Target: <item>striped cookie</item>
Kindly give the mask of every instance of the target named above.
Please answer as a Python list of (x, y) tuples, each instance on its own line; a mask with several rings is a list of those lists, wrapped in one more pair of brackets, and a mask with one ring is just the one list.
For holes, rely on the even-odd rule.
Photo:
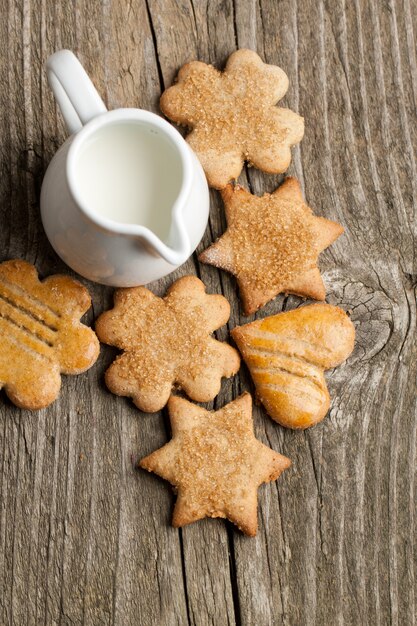
[(330, 398), (324, 376), (324, 370), (335, 367), (347, 359), (353, 349), (355, 333), (354, 326), (344, 311), (337, 307), (327, 304), (315, 304), (302, 307), (298, 309), (268, 317), (233, 329), (231, 333), (248, 367), (256, 387), (257, 395), (270, 416), (283, 426), (296, 429), (304, 429), (317, 423), (323, 419), (330, 407)]
[(0, 362), (0, 385), (13, 403), (22, 408), (37, 409), (45, 407), (57, 398), (61, 383), (61, 374), (79, 374), (93, 365), (99, 355), (99, 343), (94, 332), (78, 321), (91, 305), (91, 300), (87, 290), (78, 282), (66, 276), (53, 275), (41, 282), (34, 266), (22, 260), (12, 260), (0, 264), (0, 335), (1, 339)]

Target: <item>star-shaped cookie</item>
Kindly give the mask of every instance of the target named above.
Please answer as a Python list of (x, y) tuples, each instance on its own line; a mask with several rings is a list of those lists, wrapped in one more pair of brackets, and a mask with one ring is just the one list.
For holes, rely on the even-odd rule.
[(186, 139), (197, 155), (204, 169), (210, 186), (221, 189), (230, 181), (238, 177), (245, 161), (266, 172), (279, 173), (286, 171), (291, 161), (290, 147), (302, 140), (304, 129), (303, 118), (286, 108), (279, 108), (274, 105), (286, 94), (289, 80), (283, 70), (276, 66), (265, 64), (254, 51), (242, 49), (232, 54), (229, 58), (224, 72), (220, 72), (212, 66), (198, 61), (185, 64), (179, 72), (177, 83), (162, 94), (160, 105), (164, 114), (172, 120), (193, 129)]
[(130, 396), (139, 409), (148, 412), (158, 411), (166, 404), (174, 385), (182, 388), (190, 398), (199, 402), (209, 402), (219, 393), (222, 377), (230, 377), (238, 371), (241, 361), (236, 350), (228, 344), (215, 340), (210, 334), (228, 321), (230, 313), (230, 305), (222, 295), (206, 295), (204, 283), (194, 276), (186, 276), (176, 281), (169, 290), (165, 298), (160, 298), (144, 287), (117, 290), (115, 294), (115, 305), (113, 309), (102, 314), (96, 322), (96, 331), (100, 341), (117, 347), (123, 351), (106, 372), (105, 378), (108, 388), (117, 395)]
[(210, 412), (179, 397), (171, 396), (168, 405), (172, 430), (172, 441), (140, 461), (141, 467), (157, 474), (171, 483), (178, 494), (172, 521), (173, 526), (180, 527), (206, 517), (218, 517), (227, 518), (235, 524), (247, 535), (254, 536), (257, 530), (257, 489), (263, 483), (275, 480), (291, 463), (289, 459), (277, 453), (257, 440), (254, 435), (252, 413), (252, 400), (249, 393), (244, 394), (218, 411)]
[(199, 260), (231, 272), (237, 279), (246, 316), (252, 313), (282, 292), (289, 293), (321, 300), (325, 299), (325, 287), (317, 263), (319, 254), (341, 235), (344, 229), (340, 224), (321, 217), (316, 217), (305, 203), (298, 180), (290, 177), (271, 194), (266, 193), (261, 197), (252, 194), (240, 186), (229, 185), (221, 192), (225, 207), (228, 228), (217, 242), (200, 254)]

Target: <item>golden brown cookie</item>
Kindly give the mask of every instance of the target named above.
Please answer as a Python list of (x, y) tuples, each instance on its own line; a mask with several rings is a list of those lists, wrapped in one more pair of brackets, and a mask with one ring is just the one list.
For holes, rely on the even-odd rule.
[(263, 63), (260, 57), (253, 51), (242, 49), (232, 54), (229, 58), (224, 72), (220, 72), (210, 65), (196, 61), (184, 65), (179, 72), (177, 83), (162, 94), (160, 105), (165, 115), (176, 122), (187, 126), (193, 130), (187, 137), (187, 141), (197, 155), (204, 169), (210, 186), (220, 189), (240, 174), (245, 160), (260, 169), (272, 173), (286, 172), (291, 160), (290, 147), (302, 140), (304, 129), (303, 118), (286, 108), (279, 108), (274, 105), (285, 95), (288, 88), (288, 77), (279, 67)]
[(230, 314), (229, 302), (222, 295), (206, 295), (204, 284), (194, 276), (186, 276), (176, 281), (169, 290), (165, 298), (160, 298), (144, 287), (116, 290), (114, 309), (102, 314), (96, 322), (96, 331), (101, 341), (116, 346), (124, 351), (107, 370), (105, 378), (108, 388), (117, 395), (130, 396), (141, 411), (153, 412), (160, 410), (167, 402), (174, 384), (182, 388), (190, 398), (199, 402), (211, 401), (219, 392), (222, 377), (230, 377), (238, 371), (240, 364), (238, 352), (229, 345), (215, 340), (210, 334), (227, 322)]
[(353, 349), (355, 333), (354, 326), (344, 311), (337, 307), (326, 304), (313, 304), (291, 311), (268, 317), (233, 329), (231, 333), (248, 367), (256, 387), (257, 395), (271, 417), (285, 427), (303, 429), (316, 424), (324, 418), (330, 405), (330, 399), (324, 376), (324, 370), (335, 367), (347, 359)]
[(57, 398), (61, 383), (61, 374), (79, 374), (93, 365), (99, 355), (99, 343), (94, 332), (79, 321), (92, 304), (87, 290), (78, 282), (66, 276), (54, 275), (40, 282), (34, 266), (22, 260), (10, 260), (0, 264), (0, 335), (1, 339), (0, 362), (0, 385), (13, 403), (22, 408), (31, 409), (44, 408)]
[(157, 474), (171, 483), (178, 494), (172, 522), (174, 527), (180, 527), (206, 517), (216, 517), (227, 518), (235, 524), (247, 535), (254, 536), (257, 530), (257, 489), (263, 483), (275, 480), (291, 463), (289, 459), (277, 453), (257, 440), (254, 435), (252, 413), (252, 400), (247, 392), (218, 411), (210, 412), (181, 398), (172, 396), (168, 403), (172, 432), (172, 438), (170, 442), (140, 461), (141, 467)]
[(322, 217), (316, 217), (304, 201), (298, 180), (288, 177), (283, 184), (271, 194), (266, 193), (261, 197), (252, 194), (240, 186), (229, 185), (221, 192), (225, 207), (228, 228), (218, 241), (200, 254), (199, 260), (226, 270), (236, 275), (245, 314), (249, 315), (282, 292), (324, 300), (325, 288), (317, 264), (318, 255), (342, 234), (343, 226)]

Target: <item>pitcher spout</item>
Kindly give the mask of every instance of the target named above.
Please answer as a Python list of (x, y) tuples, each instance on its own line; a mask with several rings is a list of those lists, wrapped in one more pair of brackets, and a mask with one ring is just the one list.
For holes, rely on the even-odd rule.
[(156, 235), (152, 231), (148, 231), (146, 239), (148, 244), (154, 251), (158, 255), (171, 265), (177, 267), (185, 263), (192, 253), (190, 241), (185, 229), (181, 224), (177, 224), (175, 220), (171, 227), (171, 231), (167, 243), (164, 242)]

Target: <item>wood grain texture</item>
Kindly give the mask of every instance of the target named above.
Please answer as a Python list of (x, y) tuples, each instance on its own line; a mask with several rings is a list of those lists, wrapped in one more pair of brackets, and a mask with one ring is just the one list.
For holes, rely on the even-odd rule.
[[(4, 0), (1, 4), (0, 37), (0, 261), (18, 256), (36, 264), (41, 275), (69, 271), (49, 247), (39, 219), (39, 192), (44, 170), (66, 133), (45, 79), (43, 65), (48, 55), (63, 46), (76, 51), (109, 107), (137, 106), (158, 112), (158, 96), (173, 80), (181, 64), (196, 58), (222, 66), (230, 53), (240, 46), (256, 49), (265, 61), (282, 66), (291, 80), (284, 104), (305, 116), (305, 139), (295, 150), (290, 173), (300, 178), (309, 204), (319, 214), (343, 223), (347, 232), (320, 257), (330, 301), (350, 311), (357, 330), (357, 347), (347, 363), (326, 376), (333, 401), (329, 416), (319, 426), (304, 432), (287, 431), (271, 421), (260, 407), (253, 411), (258, 438), (293, 460), (293, 467), (276, 482), (260, 488), (259, 536), (249, 540), (221, 520), (206, 520), (179, 531), (169, 527), (173, 498), (169, 485), (135, 468), (136, 460), (165, 443), (170, 434), (167, 415), (142, 415), (128, 400), (114, 397), (104, 387), (102, 375), (116, 353), (103, 345), (98, 364), (84, 375), (64, 378), (60, 399), (46, 410), (31, 413), (14, 408), (2, 394), (0, 405), (0, 624), (13, 624), (220, 625), (413, 625), (417, 623), (416, 476), (416, 299), (417, 269), (414, 251), (417, 240), (416, 111), (417, 98), (416, 3), (409, 0), (145, 0), (93, 2), (88, 0)], [(232, 306), (231, 321), (215, 335), (227, 340), (229, 328), (248, 320), (242, 318), (233, 277), (197, 263), (195, 257), (174, 274), (150, 287), (160, 295), (179, 276), (196, 272), (211, 291), (225, 294)], [(212, 406), (221, 407), (244, 389), (254, 390), (245, 366), (237, 378), (226, 381)], [(224, 232), (225, 222), (218, 192), (213, 192), (210, 222), (199, 251)], [(282, 178), (247, 169), (240, 180), (255, 192), (271, 191)], [(85, 282), (93, 296), (93, 308), (85, 318), (88, 324), (112, 303), (112, 290)], [(258, 317), (299, 306), (300, 299), (280, 297), (263, 308)]]

